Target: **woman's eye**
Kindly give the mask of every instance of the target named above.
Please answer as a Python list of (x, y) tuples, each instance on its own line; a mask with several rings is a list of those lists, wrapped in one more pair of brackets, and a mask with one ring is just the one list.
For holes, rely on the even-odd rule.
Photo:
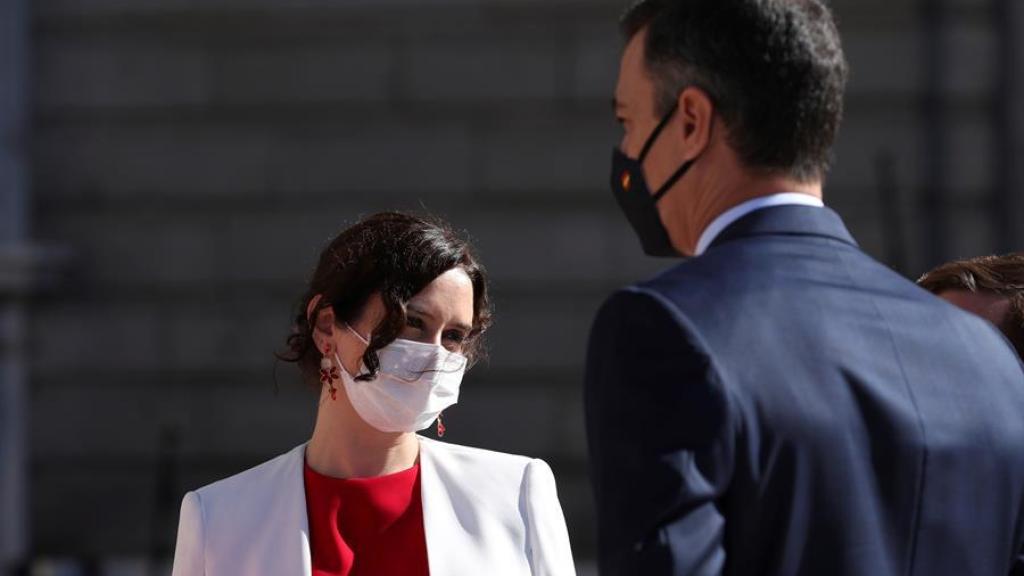
[(425, 326), (422, 320), (418, 318), (409, 316), (411, 317), (407, 317), (407, 325), (414, 328), (421, 329)]
[(456, 331), (449, 331), (444, 334), (444, 339), (453, 342), (457, 343), (461, 343), (465, 341), (465, 336), (462, 332)]

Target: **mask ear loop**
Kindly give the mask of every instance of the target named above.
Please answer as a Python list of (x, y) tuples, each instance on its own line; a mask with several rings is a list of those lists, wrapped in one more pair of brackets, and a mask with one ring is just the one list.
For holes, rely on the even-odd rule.
[(370, 341), (365, 338), (347, 323), (345, 324), (346, 328), (361, 342), (368, 347), (370, 345)]
[[(638, 157), (637, 161), (641, 166), (660, 134), (665, 128), (673, 117), (678, 108), (678, 102), (676, 102), (666, 114), (661, 119), (646, 141)], [(653, 203), (657, 203), (680, 178), (689, 170), (696, 158), (683, 163), (671, 177), (651, 196)]]
[(699, 155), (683, 163), (677, 170), (651, 197), (653, 203), (657, 203), (661, 198), (665, 196), (674, 184), (686, 174), (699, 157)]
[[(698, 159), (700, 159), (704, 152), (703, 149), (698, 155), (682, 164), (676, 171), (652, 196), (653, 202), (656, 203), (666, 194), (676, 182), (684, 176)], [(710, 146), (710, 140), (713, 128), (713, 124), (709, 127), (708, 146)]]
[[(355, 328), (352, 328), (352, 325), (346, 322), (344, 327), (363, 344), (370, 347), (370, 341), (366, 338), (362, 337), (362, 335), (355, 331)], [(355, 375), (348, 371), (344, 364), (342, 364), (341, 359), (336, 352), (334, 356), (338, 363), (338, 364), (354, 381)]]
[(672, 107), (662, 118), (645, 143), (637, 159), (641, 163), (642, 163), (660, 134), (664, 129), (672, 118), (678, 108), (678, 101)]

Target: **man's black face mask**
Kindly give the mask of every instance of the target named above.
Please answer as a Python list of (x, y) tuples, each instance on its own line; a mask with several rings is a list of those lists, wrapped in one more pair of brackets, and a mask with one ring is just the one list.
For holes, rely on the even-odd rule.
[(613, 150), (611, 178), (610, 182), (612, 191), (620, 207), (639, 238), (643, 249), (647, 255), (661, 257), (676, 257), (681, 255), (673, 246), (658, 212), (657, 203), (692, 166), (699, 156), (683, 163), (676, 171), (657, 191), (652, 194), (645, 181), (642, 168), (643, 162), (659, 135), (674, 115), (678, 107), (677, 104), (662, 118), (645, 143), (637, 159), (630, 158), (616, 146)]

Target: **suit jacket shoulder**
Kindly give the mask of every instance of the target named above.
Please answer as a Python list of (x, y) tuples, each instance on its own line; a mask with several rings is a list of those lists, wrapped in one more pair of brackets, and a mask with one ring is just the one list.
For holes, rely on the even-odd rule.
[[(719, 413), (720, 399), (727, 399), (728, 457), (697, 469), (729, 472), (721, 484), (710, 483), (705, 472), (689, 488), (714, 487), (715, 507), (709, 512), (685, 501), (692, 511), (675, 525), (661, 525), (664, 503), (653, 498), (663, 493), (650, 489), (649, 509), (604, 489), (612, 513), (601, 519), (607, 545), (620, 557), (636, 563), (656, 556), (633, 553), (640, 532), (624, 533), (615, 524), (644, 510), (631, 526), (658, 526), (666, 534), (706, 519), (702, 535), (721, 528), (721, 550), (727, 552), (730, 574), (842, 574), (847, 576), (1005, 574), (1024, 537), (1024, 374), (1020, 360), (995, 327), (938, 299), (861, 251), (833, 211), (807, 207), (777, 207), (756, 212), (735, 223), (705, 254), (615, 295), (598, 316), (603, 332), (591, 336), (604, 345), (587, 361), (591, 377), (590, 438), (600, 440), (590, 456), (605, 463), (604, 483), (615, 489), (615, 463), (638, 461), (652, 481), (674, 482), (690, 476), (689, 462), (703, 462), (691, 438), (698, 413)], [(651, 373), (656, 368), (658, 403), (648, 402), (634, 419), (634, 427), (657, 431), (655, 456), (640, 462), (631, 446), (620, 446), (618, 430), (605, 433), (637, 394), (637, 374)], [(605, 377), (618, 351), (604, 334), (618, 326), (632, 327), (628, 339), (611, 342), (646, 354), (619, 373), (621, 394), (605, 394), (612, 385)], [(686, 538), (662, 536), (676, 567), (699, 556)], [(689, 406), (692, 391), (724, 391)], [(671, 458), (664, 454), (674, 433), (680, 439)], [(664, 350), (664, 335), (672, 336), (678, 350)], [(664, 318), (643, 323), (629, 318), (657, 314)], [(681, 471), (665, 472), (666, 463), (676, 463)]]

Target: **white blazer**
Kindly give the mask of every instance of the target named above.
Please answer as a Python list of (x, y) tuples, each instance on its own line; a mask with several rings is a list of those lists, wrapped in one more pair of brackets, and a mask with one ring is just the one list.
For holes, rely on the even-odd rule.
[[(545, 461), (445, 443), (419, 437), (421, 490), (429, 571), (432, 576), (503, 576), (507, 575), (566, 576), (575, 574), (569, 539), (552, 472)], [(303, 473), (305, 444), (251, 469), (186, 494), (182, 505), (172, 576), (311, 576), (311, 557)]]

